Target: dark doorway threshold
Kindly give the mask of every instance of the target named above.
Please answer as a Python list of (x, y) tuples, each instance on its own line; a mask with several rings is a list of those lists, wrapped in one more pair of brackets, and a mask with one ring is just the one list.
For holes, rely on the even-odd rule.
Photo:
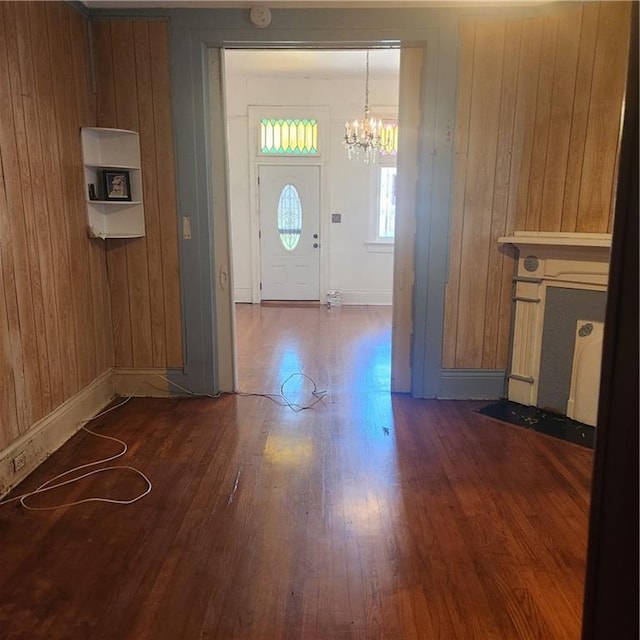
[(478, 410), (478, 413), (515, 425), (523, 427), (593, 449), (595, 442), (595, 427), (578, 422), (560, 414), (543, 410), (536, 407), (524, 405), (504, 399)]

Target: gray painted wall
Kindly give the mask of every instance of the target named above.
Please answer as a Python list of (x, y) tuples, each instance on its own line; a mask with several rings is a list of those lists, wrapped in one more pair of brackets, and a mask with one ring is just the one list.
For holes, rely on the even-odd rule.
[(555, 410), (565, 415), (570, 392), (576, 324), (578, 320), (604, 322), (605, 316), (606, 296), (605, 292), (553, 287), (548, 287), (546, 294), (538, 393), (538, 406)]

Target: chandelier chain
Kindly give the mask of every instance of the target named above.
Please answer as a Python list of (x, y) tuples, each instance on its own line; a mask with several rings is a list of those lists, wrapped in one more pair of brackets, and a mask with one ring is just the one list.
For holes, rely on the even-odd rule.
[(379, 153), (385, 155), (394, 153), (393, 132), (394, 128), (390, 126), (384, 127), (381, 119), (372, 118), (370, 114), (369, 100), (370, 52), (367, 48), (366, 53), (365, 96), (364, 116), (361, 121), (357, 119), (352, 122), (345, 122), (345, 131), (343, 143), (347, 151), (348, 158), (359, 158), (367, 162), (377, 162)]
[(368, 112), (369, 104), (369, 50), (367, 50), (366, 55), (366, 65), (365, 88), (365, 108)]

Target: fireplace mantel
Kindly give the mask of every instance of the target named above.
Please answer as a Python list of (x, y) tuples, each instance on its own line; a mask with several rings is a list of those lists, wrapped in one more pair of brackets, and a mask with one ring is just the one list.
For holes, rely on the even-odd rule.
[(545, 232), (515, 231), (513, 235), (501, 237), (497, 241), (502, 244), (509, 243), (518, 246), (531, 246), (568, 247), (605, 248), (611, 248), (611, 234), (591, 233), (553, 232)]
[(509, 399), (528, 405), (537, 405), (540, 371), (542, 340), (543, 336), (547, 287), (555, 287), (596, 291), (606, 291), (608, 279), (611, 241), (611, 234), (515, 231), (513, 235), (498, 238), (499, 244), (512, 244), (519, 249), (514, 291), (513, 341), (509, 379)]
[(514, 245), (519, 248), (518, 270), (516, 280), (533, 278), (556, 282), (560, 286), (576, 286), (582, 288), (606, 288), (608, 277), (611, 241), (611, 234), (515, 231), (513, 235), (499, 238), (497, 243)]

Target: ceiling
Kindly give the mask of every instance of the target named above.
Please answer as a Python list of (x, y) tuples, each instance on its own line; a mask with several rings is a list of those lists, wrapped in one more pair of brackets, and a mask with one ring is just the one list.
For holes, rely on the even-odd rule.
[[(346, 50), (334, 51), (306, 49), (292, 50), (254, 50), (228, 50), (226, 57), (226, 72), (230, 75), (257, 76), (268, 74), (272, 76), (331, 78), (342, 76), (364, 77), (365, 65), (365, 55), (363, 50)], [(389, 8), (414, 7), (479, 6), (548, 4), (552, 0), (336, 0), (81, 0), (88, 9), (196, 9), (218, 9), (225, 8), (248, 9), (259, 6), (271, 9), (290, 8)], [(397, 75), (399, 68), (400, 49), (377, 49), (370, 52), (370, 66), (372, 77), (378, 74)]]
[(244, 8), (249, 9), (255, 6), (265, 6), (271, 9), (288, 8), (386, 8), (429, 7), (433, 8), (450, 6), (454, 4), (458, 6), (476, 6), (480, 5), (499, 6), (509, 5), (514, 6), (537, 4), (547, 4), (556, 0), (405, 0), (80, 0), (89, 9), (158, 8), (162, 9), (197, 8), (201, 9)]
[[(272, 50), (225, 50), (225, 70), (227, 75), (289, 77), (331, 79), (342, 76), (350, 76), (365, 79), (366, 55), (364, 50), (319, 50), (315, 49), (291, 50)], [(401, 50), (397, 49), (375, 49), (370, 51), (370, 73), (372, 80), (378, 75), (398, 75)]]

